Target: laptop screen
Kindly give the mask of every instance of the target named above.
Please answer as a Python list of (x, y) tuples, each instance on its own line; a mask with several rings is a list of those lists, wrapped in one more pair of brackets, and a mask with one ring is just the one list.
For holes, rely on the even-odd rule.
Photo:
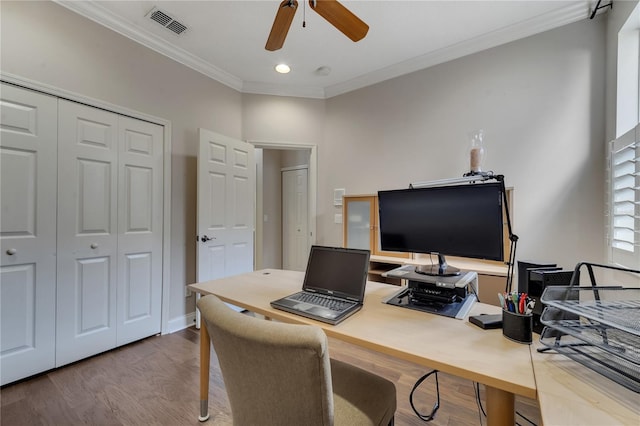
[(309, 290), (327, 294), (331, 294), (359, 301), (363, 301), (369, 265), (370, 250), (334, 247), (312, 246), (309, 257), (303, 286), (303, 290)]

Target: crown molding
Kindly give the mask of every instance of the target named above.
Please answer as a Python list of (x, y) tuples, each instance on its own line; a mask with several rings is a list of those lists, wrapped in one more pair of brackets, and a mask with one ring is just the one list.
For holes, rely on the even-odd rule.
[(261, 83), (257, 82), (244, 82), (242, 89), (242, 93), (268, 95), (282, 96), (299, 97), (317, 99), (326, 99), (326, 94), (324, 89), (320, 87), (313, 87), (307, 86), (303, 87)]
[(326, 99), (404, 75), (468, 55), (587, 18), (589, 14), (589, 2), (576, 3), (522, 22), (508, 26), (476, 38), (445, 47), (433, 52), (365, 74), (345, 82), (330, 86), (325, 89), (318, 87), (300, 87), (243, 81), (239, 78), (226, 72), (180, 48), (160, 41), (152, 34), (117, 16), (93, 1), (87, 0), (82, 1), (52, 0), (58, 4), (80, 15), (112, 30), (242, 93)]
[(454, 44), (415, 58), (366, 74), (342, 83), (336, 84), (326, 88), (326, 98), (332, 97), (404, 75), (494, 47), (588, 18), (590, 12), (588, 2), (570, 5), (525, 21), (502, 28), (473, 39)]
[(108, 28), (153, 50), (236, 90), (241, 91), (243, 84), (242, 80), (220, 69), (192, 54), (178, 47), (171, 45), (164, 41), (159, 41), (153, 34), (114, 14), (93, 1), (86, 0), (80, 1), (52, 0), (56, 3), (82, 16)]

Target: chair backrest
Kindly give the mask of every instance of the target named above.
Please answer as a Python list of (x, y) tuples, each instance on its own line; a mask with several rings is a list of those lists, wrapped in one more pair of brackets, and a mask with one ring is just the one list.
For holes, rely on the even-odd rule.
[(259, 319), (234, 311), (216, 297), (208, 294), (197, 302), (218, 358), (228, 396), (235, 425), (333, 425), (333, 399), (330, 362), (327, 337), (320, 327), (309, 325), (294, 325)]

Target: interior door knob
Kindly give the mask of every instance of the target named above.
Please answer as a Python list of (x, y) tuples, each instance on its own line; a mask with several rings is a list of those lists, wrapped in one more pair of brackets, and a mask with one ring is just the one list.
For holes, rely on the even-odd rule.
[(202, 243), (203, 242), (207, 242), (207, 241), (215, 239), (215, 237), (211, 237), (211, 238), (205, 235), (204, 234), (201, 238)]
[(13, 255), (17, 253), (17, 250), (15, 248), (11, 248), (6, 251), (6, 253), (9, 255)]
[(98, 248), (98, 244), (94, 243), (93, 243), (90, 245), (91, 249), (95, 249)]

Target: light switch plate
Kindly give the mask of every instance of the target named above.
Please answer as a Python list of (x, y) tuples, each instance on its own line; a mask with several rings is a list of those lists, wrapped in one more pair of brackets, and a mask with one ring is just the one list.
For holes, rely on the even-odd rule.
[(344, 187), (339, 189), (334, 189), (334, 206), (342, 206), (343, 202), (343, 196), (345, 195), (345, 191)]

